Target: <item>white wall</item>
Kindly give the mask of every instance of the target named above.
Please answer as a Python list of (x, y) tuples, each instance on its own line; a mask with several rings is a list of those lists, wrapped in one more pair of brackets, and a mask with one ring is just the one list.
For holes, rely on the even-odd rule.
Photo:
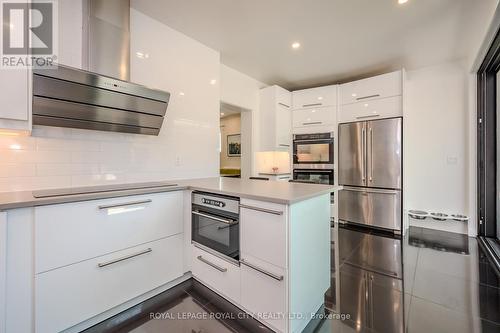
[[(241, 134), (241, 114), (233, 114), (220, 119), (221, 144), (220, 163), (220, 168), (241, 169), (241, 157), (233, 156), (228, 156), (227, 151), (227, 136), (235, 134)], [(243, 150), (242, 153), (243, 156)]]
[[(405, 161), (404, 169), (405, 177), (405, 200), (407, 209), (421, 209), (430, 212), (443, 212), (449, 214), (469, 214), (469, 195), (475, 195), (474, 191), (469, 189), (468, 177), (469, 159), (468, 147), (469, 117), (469, 104), (468, 99), (469, 79), (467, 67), (465, 62), (453, 62), (407, 72), (406, 91), (406, 105), (404, 117)], [(446, 230), (450, 230), (467, 232), (467, 228), (441, 223), (440, 227)]]
[[(219, 53), (180, 33), (132, 9), (131, 16), (131, 80), (171, 92), (172, 96), (161, 132), (159, 137), (47, 127), (35, 127), (31, 137), (0, 136), (0, 191), (25, 190), (101, 184), (213, 176), (217, 176), (219, 167), (218, 137), (219, 121)], [(67, 63), (78, 66), (79, 60), (73, 49), (79, 45), (70, 45), (71, 39), (62, 38), (60, 56)], [(139, 59), (134, 55), (137, 50), (150, 54), (148, 59)], [(209, 84), (212, 79), (218, 82), (214, 85)], [(76, 17), (74, 24), (81, 24)]]
[(241, 112), (242, 152), (252, 152), (249, 154), (243, 153), (241, 161), (242, 178), (247, 178), (256, 173), (255, 158), (255, 154), (259, 149), (259, 131), (257, 126), (259, 117), (259, 90), (267, 85), (222, 64), (221, 65), (221, 102), (242, 108), (248, 110)]

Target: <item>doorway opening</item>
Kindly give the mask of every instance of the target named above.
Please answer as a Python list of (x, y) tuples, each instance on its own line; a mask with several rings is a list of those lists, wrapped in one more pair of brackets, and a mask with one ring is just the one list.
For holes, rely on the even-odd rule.
[(251, 156), (251, 111), (246, 109), (226, 103), (221, 102), (220, 107), (220, 129), (219, 133), (220, 141), (219, 149), (220, 153), (220, 176), (225, 177), (240, 178), (251, 172), (251, 165), (252, 161)]

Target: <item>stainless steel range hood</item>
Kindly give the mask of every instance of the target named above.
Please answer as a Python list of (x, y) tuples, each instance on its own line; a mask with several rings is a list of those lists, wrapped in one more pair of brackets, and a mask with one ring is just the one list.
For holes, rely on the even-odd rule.
[(83, 62), (88, 71), (82, 70), (60, 65), (54, 69), (41, 69), (33, 71), (33, 125), (42, 125), (153, 135), (158, 135), (164, 119), (170, 96), (168, 92), (152, 89), (128, 82), (130, 49), (129, 44), (129, 24), (130, 2), (126, 0), (85, 0), (84, 5)]
[(41, 125), (132, 133), (154, 135), (158, 135), (165, 115), (170, 96), (168, 92), (147, 88), (143, 86), (77, 69), (59, 65), (57, 69), (41, 69), (33, 71), (33, 125)]

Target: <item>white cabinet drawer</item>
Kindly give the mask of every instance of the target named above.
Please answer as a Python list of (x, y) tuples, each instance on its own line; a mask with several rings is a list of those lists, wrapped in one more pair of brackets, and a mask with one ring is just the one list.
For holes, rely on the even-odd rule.
[(340, 85), (340, 100), (342, 105), (371, 100), (379, 98), (382, 98), (400, 95), (402, 94), (402, 71), (397, 71), (395, 72), (389, 73), (369, 78), (348, 83)]
[(229, 262), (211, 254), (194, 246), (193, 245), (192, 256), (192, 273), (194, 277), (235, 303), (239, 303), (240, 299), (240, 267), (230, 263)]
[(401, 96), (387, 98), (368, 101), (345, 105), (341, 105), (339, 110), (338, 121), (340, 123), (353, 122), (367, 120), (372, 120), (395, 117), (402, 117), (402, 100)]
[[(286, 304), (286, 291), (287, 279), (285, 271), (260, 262), (258, 268), (269, 272), (276, 276), (283, 277), (283, 279), (279, 280), (251, 267), (241, 264), (241, 305), (249, 312), (257, 315), (257, 319), (273, 328), (281, 332), (285, 332), (286, 324), (284, 315), (287, 313)], [(266, 314), (281, 316), (276, 318), (265, 318)], [(251, 265), (258, 265), (252, 262)]]
[(286, 238), (287, 230), (286, 226), (287, 216), (287, 207), (283, 205), (246, 199), (241, 199), (240, 216), (240, 233), (241, 237), (240, 242), (241, 258), (247, 259), (251, 261), (255, 258), (279, 267), (287, 268), (286, 252), (287, 248)]
[(123, 249), (179, 233), (183, 231), (182, 217), (183, 213), (183, 198), (182, 191), (160, 193), (72, 203), (39, 207), (35, 207), (35, 254), (36, 272), (38, 273)]
[(332, 106), (336, 106), (337, 102), (337, 85), (330, 85), (332, 86), (327, 86), (309, 89), (294, 91), (292, 93), (293, 108), (298, 109), (314, 107)]
[(293, 118), (293, 127), (304, 127), (317, 126), (334, 125), (336, 117), (336, 107), (334, 106), (332, 107), (324, 107), (304, 109), (299, 109), (293, 110), (292, 116)]
[[(36, 315), (35, 324), (37, 333), (51, 332), (58, 332), (81, 322), (143, 294), (183, 275), (183, 235), (176, 235), (170, 237), (89, 260), (41, 274), (35, 275), (35, 309)], [(100, 264), (109, 264), (100, 268)], [(119, 259), (123, 260), (112, 263)]]

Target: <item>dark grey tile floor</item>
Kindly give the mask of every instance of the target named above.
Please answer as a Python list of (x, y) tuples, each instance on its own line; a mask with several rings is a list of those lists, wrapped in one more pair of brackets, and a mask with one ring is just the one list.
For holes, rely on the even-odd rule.
[[(489, 262), (475, 239), (465, 236), (412, 227), (405, 238), (398, 238), (366, 230), (341, 227), (332, 229), (332, 258), (331, 262), (332, 284), (325, 296), (325, 304), (330, 318), (323, 320), (313, 331), (321, 333), (367, 332), (386, 333), (396, 332), (419, 333), (479, 333), (500, 332), (500, 285), (498, 273)], [(169, 290), (85, 331), (89, 333), (112, 332), (154, 333), (159, 332), (213, 333), (236, 332), (271, 332), (267, 328), (201, 284), (192, 279)]]

